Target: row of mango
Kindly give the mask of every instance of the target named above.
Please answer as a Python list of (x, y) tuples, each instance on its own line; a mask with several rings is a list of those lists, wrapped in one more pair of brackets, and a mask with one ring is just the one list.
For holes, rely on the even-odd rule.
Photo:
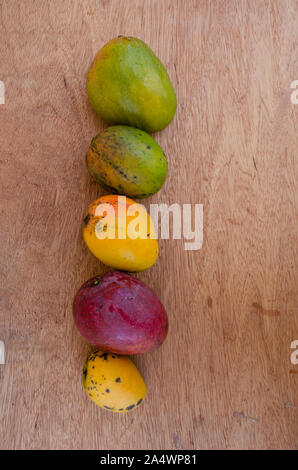
[[(129, 273), (145, 270), (154, 264), (158, 256), (158, 244), (154, 226), (145, 208), (130, 198), (146, 198), (156, 193), (162, 186), (167, 176), (168, 166), (165, 154), (156, 141), (147, 133), (161, 130), (167, 126), (174, 116), (177, 104), (175, 92), (165, 68), (150, 48), (142, 41), (136, 38), (119, 36), (109, 42), (98, 52), (89, 69), (87, 77), (87, 94), (94, 109), (110, 126), (93, 139), (87, 154), (87, 167), (93, 178), (114, 194), (101, 197), (89, 205), (83, 221), (83, 238), (91, 252), (102, 262), (113, 269), (104, 275), (94, 277), (83, 284), (75, 296), (73, 309), (75, 322), (82, 336), (96, 349), (88, 356), (83, 369), (83, 386), (89, 398), (102, 408), (119, 413), (136, 409), (143, 401), (146, 394), (146, 385), (140, 373), (128, 355), (143, 354), (153, 350), (164, 341), (168, 330), (168, 319), (164, 306), (152, 290)], [(127, 228), (138, 212), (138, 225), (145, 224), (146, 236), (130, 237)], [(107, 219), (108, 206), (112, 208), (114, 219)]]

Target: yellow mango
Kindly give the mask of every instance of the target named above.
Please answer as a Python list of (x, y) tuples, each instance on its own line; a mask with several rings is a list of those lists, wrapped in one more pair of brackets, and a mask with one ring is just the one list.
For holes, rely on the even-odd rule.
[(146, 385), (138, 370), (131, 360), (126, 356), (120, 356), (101, 351), (96, 351), (89, 355), (84, 365), (82, 378), (85, 391), (90, 399), (99, 406), (110, 411), (121, 413), (131, 411), (140, 405), (143, 401), (146, 395)]
[(158, 245), (154, 225), (144, 206), (124, 196), (110, 195), (100, 197), (89, 206), (83, 222), (83, 237), (85, 242), (92, 253), (102, 262), (106, 265), (116, 269), (133, 272), (138, 271), (142, 271), (152, 266), (155, 262), (158, 256)]

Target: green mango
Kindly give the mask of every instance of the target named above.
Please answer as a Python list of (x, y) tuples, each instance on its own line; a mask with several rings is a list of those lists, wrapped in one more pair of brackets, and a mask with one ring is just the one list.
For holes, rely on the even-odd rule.
[(176, 95), (169, 77), (163, 65), (149, 47), (142, 41), (136, 38), (119, 36), (109, 42), (98, 52), (91, 65), (87, 75), (87, 92), (90, 102), (97, 113), (109, 124), (123, 124), (139, 128), (151, 133), (161, 130), (169, 124), (175, 113), (177, 105)]
[(167, 160), (161, 148), (155, 140), (148, 134), (142, 130), (127, 126), (113, 126), (107, 128), (102, 132), (92, 139), (87, 155), (87, 166), (90, 173), (97, 181), (117, 193), (126, 195), (133, 198), (145, 198), (157, 192), (161, 187), (166, 179), (168, 167)]

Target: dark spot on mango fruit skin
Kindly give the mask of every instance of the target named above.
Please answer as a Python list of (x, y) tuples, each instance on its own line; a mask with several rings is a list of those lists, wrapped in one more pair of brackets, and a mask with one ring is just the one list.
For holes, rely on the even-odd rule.
[(135, 404), (133, 404), (131, 405), (127, 407), (126, 406), (126, 410), (130, 410), (134, 408), (135, 406)]
[(107, 392), (105, 393), (110, 393), (110, 390), (108, 389), (104, 390)]
[(113, 410), (113, 408), (111, 407), (107, 407), (109, 406), (104, 405), (104, 409), (105, 408), (109, 410)]
[(87, 376), (87, 367), (85, 363), (82, 376), (83, 384), (85, 384)]
[(143, 400), (142, 398), (137, 402), (137, 406), (141, 404)]
[(89, 213), (88, 213), (83, 220), (83, 222), (85, 225), (86, 226), (87, 226), (89, 222), (91, 217)]
[(106, 352), (101, 355), (99, 357), (106, 361), (108, 360), (108, 355)]
[(119, 377), (115, 379), (116, 384), (117, 383), (120, 383), (121, 382), (121, 378)]

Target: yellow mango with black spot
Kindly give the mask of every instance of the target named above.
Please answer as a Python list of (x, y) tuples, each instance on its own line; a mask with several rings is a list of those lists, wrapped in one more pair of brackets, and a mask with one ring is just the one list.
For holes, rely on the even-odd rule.
[(144, 206), (125, 196), (111, 195), (107, 195), (99, 198), (89, 205), (88, 209), (83, 221), (83, 237), (85, 242), (92, 253), (102, 262), (106, 265), (119, 270), (132, 272), (145, 270), (152, 266), (157, 259), (159, 250), (156, 232), (153, 221)]
[(146, 385), (140, 373), (132, 361), (126, 356), (121, 356), (101, 351), (95, 351), (89, 355), (84, 365), (82, 379), (84, 388), (86, 393), (91, 400), (99, 406), (107, 410), (120, 413), (127, 412), (136, 409), (143, 401), (146, 395)]
[(87, 166), (90, 173), (98, 182), (118, 193), (137, 198), (146, 198), (157, 192), (162, 186), (166, 178), (168, 169), (167, 159), (161, 148), (158, 144), (150, 135), (143, 131), (129, 126), (111, 126), (96, 136), (92, 141), (87, 154)]
[(87, 93), (91, 104), (97, 113), (109, 124), (121, 124), (133, 126), (151, 133), (158, 131), (166, 127), (172, 119), (175, 113), (177, 105), (176, 95), (173, 86), (165, 68), (151, 49), (142, 40), (132, 37), (124, 37), (120, 36), (109, 42), (98, 52), (91, 65), (87, 75)]

